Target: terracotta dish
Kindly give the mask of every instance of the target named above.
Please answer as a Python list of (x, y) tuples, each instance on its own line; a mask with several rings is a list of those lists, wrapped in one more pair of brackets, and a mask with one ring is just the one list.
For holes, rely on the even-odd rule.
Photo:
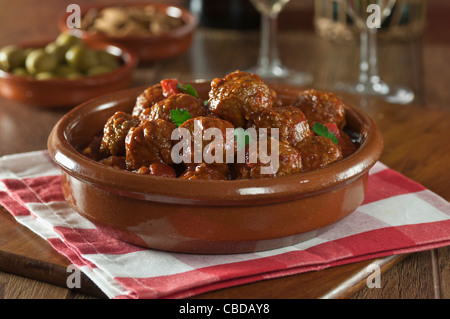
[[(140, 62), (148, 62), (172, 58), (181, 54), (188, 50), (192, 43), (193, 35), (198, 23), (196, 18), (186, 9), (182, 7), (161, 3), (150, 3), (133, 4), (132, 6), (139, 6), (143, 7), (150, 4), (159, 10), (166, 12), (169, 15), (179, 17), (183, 20), (184, 24), (178, 28), (158, 34), (117, 36), (107, 35), (102, 33), (83, 30), (81, 29), (69, 29), (67, 25), (67, 19), (71, 13), (64, 14), (59, 21), (59, 29), (63, 32), (69, 32), (86, 40), (113, 42), (123, 45), (134, 51), (138, 56)], [(114, 4), (100, 5), (80, 8), (82, 17), (91, 9), (95, 9), (100, 10), (104, 8), (114, 6)]]
[[(110, 92), (124, 89), (130, 87), (132, 80), (132, 74), (138, 63), (137, 57), (134, 52), (120, 45), (99, 42), (97, 43), (86, 43), (90, 47), (105, 50), (121, 58), (123, 65), (118, 69), (106, 74), (74, 79), (66, 79), (58, 78), (43, 80), (39, 80), (32, 77), (23, 76), (19, 76), (0, 70), (0, 95), (6, 98), (19, 101), (34, 107), (47, 108), (66, 108), (75, 106), (87, 100)], [(17, 45), (24, 48), (42, 47), (51, 41), (46, 42), (32, 43)]]
[[(348, 129), (361, 135), (361, 144), (357, 151), (348, 157), (319, 170), (276, 178), (213, 181), (207, 180), (183, 180), (157, 176), (142, 175), (106, 166), (85, 157), (77, 149), (84, 145), (96, 134), (101, 131), (106, 120), (117, 111), (131, 112), (137, 97), (145, 88), (133, 88), (88, 101), (70, 111), (58, 122), (49, 136), (48, 147), (50, 154), (63, 171), (62, 185), (65, 198), (74, 209), (101, 227), (112, 236), (134, 244), (155, 249), (176, 252), (207, 254), (240, 253), (271, 249), (297, 243), (317, 234), (326, 226), (332, 224), (350, 214), (361, 204), (365, 196), (368, 171), (379, 158), (382, 150), (382, 136), (373, 121), (359, 109), (347, 105), (346, 112)], [(293, 102), (300, 89), (281, 86), (271, 86), (284, 102)], [(200, 97), (206, 97), (210, 87), (210, 83), (194, 83)]]

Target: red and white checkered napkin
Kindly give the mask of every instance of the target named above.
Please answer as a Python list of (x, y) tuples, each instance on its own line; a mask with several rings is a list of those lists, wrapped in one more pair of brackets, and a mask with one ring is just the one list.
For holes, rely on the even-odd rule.
[(367, 196), (363, 204), (355, 212), (326, 230), (316, 237), (293, 246), (256, 253), (225, 255), (202, 255), (161, 252), (134, 246), (109, 237), (100, 231), (89, 221), (80, 216), (66, 204), (61, 193), (60, 184), (60, 172), (45, 150), (0, 157), (0, 203), (21, 223), (45, 239), (59, 252), (77, 266), (111, 298), (183, 298), (217, 289), (261, 280), (306, 272), (383, 256), (420, 251), (450, 245), (450, 207), (449, 202), (380, 163), (375, 164), (370, 173)]

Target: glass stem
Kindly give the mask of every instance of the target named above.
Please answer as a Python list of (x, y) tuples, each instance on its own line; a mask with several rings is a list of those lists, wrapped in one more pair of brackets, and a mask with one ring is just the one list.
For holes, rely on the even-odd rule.
[(277, 42), (277, 20), (278, 15), (266, 15), (262, 14), (261, 17), (261, 41), (258, 62), (259, 67), (263, 69), (268, 69), (272, 67), (280, 64), (278, 53)]
[(380, 78), (378, 73), (377, 46), (377, 29), (375, 28), (370, 28), (368, 34), (368, 43), (369, 65), (369, 78), (371, 83), (376, 83), (377, 85), (380, 81)]
[(359, 82), (362, 83), (367, 83), (368, 81), (369, 60), (368, 51), (368, 30), (366, 29), (362, 29), (360, 35), (360, 65)]
[(370, 83), (373, 84), (378, 84), (380, 81), (377, 64), (377, 51), (376, 34), (377, 30), (374, 28), (370, 29), (362, 29), (360, 36), (360, 44), (361, 48), (360, 53), (360, 69), (359, 82), (366, 84)]

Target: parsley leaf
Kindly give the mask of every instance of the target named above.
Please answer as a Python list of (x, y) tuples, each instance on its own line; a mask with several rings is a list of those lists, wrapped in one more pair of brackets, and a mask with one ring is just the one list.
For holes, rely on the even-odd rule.
[(234, 137), (237, 143), (238, 149), (239, 150), (240, 150), (250, 143), (252, 139), (251, 136), (248, 131), (243, 129), (244, 128), (238, 128), (234, 130)]
[(173, 109), (171, 110), (170, 111), (171, 117), (173, 121), (178, 127), (188, 120), (191, 119), (191, 115), (190, 114), (187, 110), (183, 109)]
[(331, 140), (336, 145), (338, 144), (338, 140), (334, 133), (329, 131), (328, 128), (320, 123), (316, 122), (313, 127), (312, 131), (318, 135), (321, 136), (325, 137)]
[(197, 92), (193, 87), (193, 86), (189, 84), (185, 84), (177, 83), (177, 88), (181, 91), (186, 94), (188, 94), (194, 97), (199, 98), (199, 96)]

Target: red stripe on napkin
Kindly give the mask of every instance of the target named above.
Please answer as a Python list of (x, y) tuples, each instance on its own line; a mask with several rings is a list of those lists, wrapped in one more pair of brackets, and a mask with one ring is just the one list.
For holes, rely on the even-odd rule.
[(0, 193), (0, 204), (14, 216), (16, 217), (30, 215), (30, 211), (20, 203), (17, 200), (13, 199), (11, 195), (7, 193), (1, 192)]
[(12, 195), (23, 203), (41, 202), (64, 201), (64, 198), (61, 189), (61, 175), (56, 176), (44, 176), (36, 178), (12, 179), (1, 180)]
[(87, 229), (62, 227), (58, 226), (53, 229), (63, 237), (65, 241), (69, 242), (76, 246), (78, 253), (83, 254), (125, 254), (137, 251), (144, 250), (145, 248), (132, 245), (111, 237), (107, 235), (99, 229), (93, 229), (91, 228)]
[(80, 254), (75, 251), (77, 250), (70, 249), (64, 241), (59, 238), (47, 238), (48, 242), (50, 243), (53, 248), (69, 259), (70, 263), (78, 267), (87, 266), (91, 268), (96, 268), (95, 264), (86, 260), (82, 258)]
[(412, 193), (420, 191), (426, 189), (421, 185), (412, 181), (399, 173), (391, 169), (387, 168), (376, 173), (375, 174), (371, 174), (368, 182), (366, 195), (362, 205), (381, 200), (387, 198), (404, 194)]

